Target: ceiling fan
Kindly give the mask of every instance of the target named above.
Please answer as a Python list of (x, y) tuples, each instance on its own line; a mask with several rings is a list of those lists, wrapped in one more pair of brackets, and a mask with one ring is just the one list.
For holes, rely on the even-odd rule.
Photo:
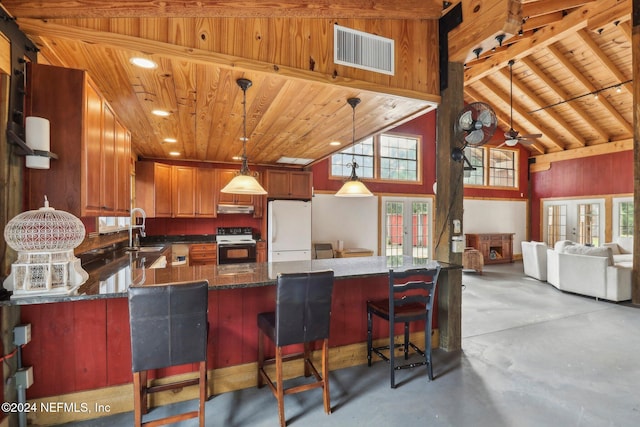
[(498, 146), (498, 148), (504, 145), (511, 147), (515, 146), (518, 143), (529, 145), (534, 143), (533, 139), (542, 137), (542, 134), (519, 135), (519, 132), (513, 128), (513, 73), (512, 68), (515, 60), (509, 60), (510, 78), (510, 127), (509, 131), (504, 133), (505, 139), (503, 143)]

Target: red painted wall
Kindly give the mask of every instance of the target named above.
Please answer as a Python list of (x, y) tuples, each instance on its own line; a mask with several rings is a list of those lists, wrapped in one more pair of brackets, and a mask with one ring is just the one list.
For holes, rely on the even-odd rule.
[(633, 193), (633, 150), (566, 161), (554, 162), (549, 170), (531, 174), (531, 240), (542, 240), (541, 223), (541, 199), (546, 198), (592, 196)]

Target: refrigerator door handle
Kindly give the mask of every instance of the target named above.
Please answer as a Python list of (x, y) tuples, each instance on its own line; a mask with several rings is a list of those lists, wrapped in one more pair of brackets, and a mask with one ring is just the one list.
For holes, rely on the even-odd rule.
[(274, 215), (272, 219), (272, 225), (271, 223), (272, 230), (272, 234), (271, 243), (275, 242), (277, 239), (277, 217)]

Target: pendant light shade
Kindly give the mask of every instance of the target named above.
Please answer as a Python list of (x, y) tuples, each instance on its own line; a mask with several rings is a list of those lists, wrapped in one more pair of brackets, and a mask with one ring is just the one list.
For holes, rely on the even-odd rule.
[(351, 105), (353, 111), (352, 126), (352, 161), (346, 166), (351, 167), (351, 172), (350, 176), (339, 191), (334, 195), (338, 197), (369, 197), (373, 195), (359, 179), (356, 173), (358, 166), (355, 160), (355, 154), (354, 150), (355, 142), (355, 108), (360, 102), (360, 98), (350, 98), (346, 101)]
[(246, 142), (248, 139), (246, 129), (246, 91), (253, 84), (250, 80), (241, 78), (237, 80), (237, 84), (239, 85), (243, 92), (243, 153), (241, 157), (242, 162), (240, 172), (223, 188), (220, 191), (224, 193), (254, 195), (266, 195), (267, 191), (260, 185), (256, 178), (256, 175), (249, 170), (246, 152)]

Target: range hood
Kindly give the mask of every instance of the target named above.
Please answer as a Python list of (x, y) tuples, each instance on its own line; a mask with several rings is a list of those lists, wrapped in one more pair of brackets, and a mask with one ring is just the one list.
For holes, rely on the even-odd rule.
[(245, 205), (223, 204), (219, 204), (217, 208), (217, 214), (252, 214), (254, 211), (254, 205)]

